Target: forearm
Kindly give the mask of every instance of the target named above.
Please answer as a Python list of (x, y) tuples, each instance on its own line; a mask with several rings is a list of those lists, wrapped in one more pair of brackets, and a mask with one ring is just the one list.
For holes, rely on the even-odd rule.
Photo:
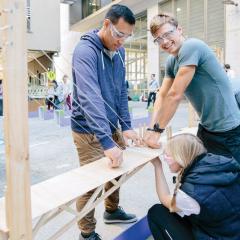
[(161, 203), (168, 208), (170, 207), (171, 199), (170, 191), (164, 175), (164, 173), (161, 165), (157, 166), (155, 166), (155, 173), (156, 189), (158, 197)]
[(152, 126), (156, 123), (160, 123), (159, 124), (161, 128), (165, 128), (170, 121), (174, 115), (176, 111), (181, 100), (181, 97), (175, 96), (174, 94), (170, 93), (168, 93), (165, 97), (161, 96), (162, 95), (158, 96), (157, 100), (155, 103), (154, 107), (154, 111), (151, 123), (151, 127)]

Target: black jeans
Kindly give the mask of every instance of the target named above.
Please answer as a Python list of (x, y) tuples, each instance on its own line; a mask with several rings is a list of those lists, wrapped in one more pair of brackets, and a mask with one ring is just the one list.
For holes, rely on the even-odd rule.
[(150, 208), (150, 209), (147, 216), (150, 229), (155, 240), (194, 240), (194, 237), (191, 229), (191, 225), (185, 218), (181, 218), (180, 216), (175, 213), (170, 213), (168, 209), (161, 204), (157, 204)]
[(0, 116), (3, 116), (3, 99), (0, 99)]
[(150, 92), (148, 98), (147, 108), (148, 107), (150, 106), (150, 104), (152, 100), (154, 105), (156, 98), (156, 93), (154, 92)]
[(222, 155), (228, 157), (234, 157), (240, 164), (240, 125), (237, 127), (231, 130), (224, 132), (211, 132), (207, 130), (201, 125), (199, 124), (198, 132), (197, 135), (202, 141), (208, 152), (213, 153), (218, 155)]

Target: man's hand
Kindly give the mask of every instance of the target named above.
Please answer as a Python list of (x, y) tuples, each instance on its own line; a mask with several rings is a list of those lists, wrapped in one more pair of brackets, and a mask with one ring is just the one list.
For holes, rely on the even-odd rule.
[(114, 147), (104, 151), (105, 156), (109, 158), (109, 167), (113, 168), (117, 168), (118, 167), (122, 164), (123, 160), (123, 151), (119, 148), (116, 146)]
[(152, 148), (153, 148), (157, 149), (161, 147), (161, 144), (159, 143), (160, 133), (152, 131), (146, 131), (146, 132), (143, 139), (144, 143), (148, 146)]
[(123, 131), (123, 137), (125, 141), (126, 145), (128, 145), (128, 140), (132, 140), (135, 145), (137, 146), (141, 146), (143, 144), (142, 140), (134, 130), (125, 130), (127, 131)]

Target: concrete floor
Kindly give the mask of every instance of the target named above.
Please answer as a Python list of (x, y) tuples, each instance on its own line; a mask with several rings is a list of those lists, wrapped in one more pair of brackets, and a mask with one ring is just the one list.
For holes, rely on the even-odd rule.
[[(40, 182), (54, 176), (75, 168), (79, 166), (77, 154), (72, 140), (70, 127), (61, 127), (57, 126), (53, 119), (45, 121), (34, 118), (36, 119), (29, 119), (30, 141), (30, 153), (31, 175), (32, 184)], [(146, 215), (147, 211), (153, 204), (158, 202), (157, 196), (155, 192), (153, 168), (150, 163), (121, 187), (121, 199), (120, 204), (126, 211), (134, 213), (140, 218)], [(96, 231), (101, 234), (104, 240), (112, 240), (130, 225), (105, 225), (102, 220), (103, 209), (103, 205), (99, 205), (96, 209), (96, 218), (98, 222)], [(173, 128), (173, 131), (176, 131), (183, 127), (187, 126), (188, 121), (187, 114), (187, 104), (183, 102), (177, 112), (170, 124)], [(39, 232), (38, 240), (44, 240), (62, 224), (70, 217), (68, 214), (62, 214)], [(2, 132), (3, 128), (1, 117), (0, 122), (0, 196), (3, 195), (5, 183), (5, 173), (4, 150), (4, 146), (2, 140)], [(77, 226), (73, 226), (70, 230), (64, 233), (59, 239), (62, 240), (77, 240), (79, 233)], [(130, 104), (133, 108), (142, 109), (146, 109), (146, 103), (130, 102)], [(172, 177), (167, 168), (165, 168), (166, 175), (171, 185)]]

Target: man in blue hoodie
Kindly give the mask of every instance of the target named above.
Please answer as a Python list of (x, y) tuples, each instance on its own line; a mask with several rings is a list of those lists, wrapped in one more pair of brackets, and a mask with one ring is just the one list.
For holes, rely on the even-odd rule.
[[(125, 52), (122, 46), (125, 40), (132, 35), (133, 30), (135, 23), (135, 18), (130, 9), (125, 6), (116, 4), (112, 6), (107, 13), (102, 27), (99, 31), (95, 30), (84, 35), (75, 49), (73, 56), (73, 108), (71, 122), (73, 137), (79, 156), (80, 164), (84, 165), (97, 160), (105, 156), (109, 158), (109, 163), (110, 167), (119, 167), (123, 161), (122, 156), (125, 145), (124, 139), (129, 139), (139, 145), (140, 139), (134, 130), (132, 130), (128, 106), (127, 91), (125, 83)], [(137, 220), (135, 215), (126, 213), (123, 209), (118, 206), (119, 202), (119, 188), (105, 200), (104, 222), (109, 223), (130, 223)], [(101, 239), (99, 235), (95, 232), (96, 222), (93, 210), (82, 219), (78, 223), (81, 233), (79, 239)], [(94, 190), (77, 199), (77, 206), (78, 212), (82, 209), (93, 194)], [(112, 183), (106, 183), (105, 190), (111, 189)], [(121, 126), (122, 134), (118, 129), (119, 124)]]

